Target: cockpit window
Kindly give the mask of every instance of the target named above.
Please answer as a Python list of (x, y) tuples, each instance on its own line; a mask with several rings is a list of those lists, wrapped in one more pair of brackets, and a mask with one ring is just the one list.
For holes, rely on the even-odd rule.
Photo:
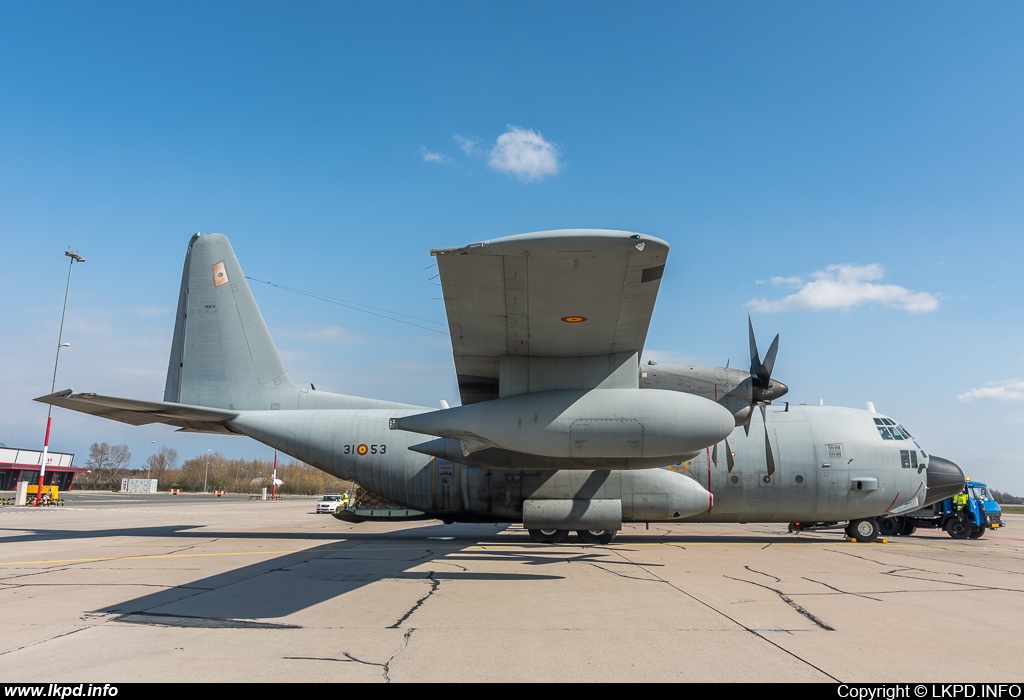
[(873, 420), (881, 437), (886, 440), (911, 440), (912, 436), (902, 425), (898, 425), (892, 420), (888, 418), (874, 418)]
[(983, 501), (989, 500), (987, 496), (985, 487), (977, 485), (972, 485), (968, 489), (972, 498)]
[(910, 468), (917, 469), (919, 464), (917, 451), (913, 450), (901, 450), (900, 452), (902, 468)]

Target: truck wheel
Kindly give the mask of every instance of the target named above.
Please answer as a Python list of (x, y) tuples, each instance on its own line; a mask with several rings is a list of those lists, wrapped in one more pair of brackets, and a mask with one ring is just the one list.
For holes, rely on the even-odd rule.
[(909, 522), (905, 521), (903, 525), (902, 529), (900, 533), (901, 536), (910, 536), (914, 534), (916, 530), (916, 526)]
[(866, 518), (852, 521), (846, 528), (846, 532), (851, 538), (855, 538), (859, 542), (873, 542), (877, 540), (879, 532), (879, 526), (877, 521), (873, 518)]
[(948, 535), (955, 539), (965, 539), (969, 537), (971, 530), (971, 528), (957, 518), (954, 517), (947, 520), (944, 528)]
[(982, 537), (985, 533), (985, 527), (976, 527), (972, 529), (972, 530), (969, 536), (972, 539), (978, 539)]
[(890, 517), (888, 518), (884, 518), (879, 521), (879, 532), (882, 536), (887, 537), (897, 536), (901, 533), (903, 526), (902, 518)]

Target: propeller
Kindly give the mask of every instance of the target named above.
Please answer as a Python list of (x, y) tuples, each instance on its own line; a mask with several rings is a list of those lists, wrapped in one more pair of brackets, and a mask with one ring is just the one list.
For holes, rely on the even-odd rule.
[(755, 404), (762, 404), (762, 413), (764, 412), (763, 405), (788, 393), (788, 387), (780, 382), (771, 380), (771, 374), (775, 364), (780, 336), (776, 334), (762, 362), (758, 351), (751, 319), (748, 314), (748, 321), (750, 356), (751, 399), (746, 421), (744, 425), (745, 433), (749, 435), (749, 426)]
[(766, 404), (788, 393), (788, 387), (780, 382), (771, 380), (771, 374), (775, 364), (780, 336), (776, 334), (762, 362), (758, 351), (751, 319), (748, 314), (748, 326), (751, 363), (750, 367), (751, 383), (751, 401), (746, 423), (744, 425), (745, 434), (749, 435), (750, 422), (755, 404), (760, 408), (764, 428), (767, 475), (766, 480), (770, 480), (776, 469), (766, 421)]
[(776, 385), (771, 382), (771, 375), (777, 354), (780, 335), (776, 335), (770, 346), (763, 362), (760, 360), (751, 319), (748, 314), (749, 341), (751, 361), (750, 372), (754, 390), (755, 401), (770, 401), (786, 392), (773, 391)]

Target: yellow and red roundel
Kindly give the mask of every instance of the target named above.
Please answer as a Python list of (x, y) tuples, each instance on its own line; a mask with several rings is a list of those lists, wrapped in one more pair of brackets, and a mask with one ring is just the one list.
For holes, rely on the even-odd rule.
[(365, 444), (360, 444), (357, 448), (358, 455), (363, 456), (368, 453), (368, 446)]
[(562, 317), (560, 320), (564, 322), (571, 323), (579, 323), (587, 321), (587, 318), (582, 316), (576, 315), (569, 315), (571, 316)]

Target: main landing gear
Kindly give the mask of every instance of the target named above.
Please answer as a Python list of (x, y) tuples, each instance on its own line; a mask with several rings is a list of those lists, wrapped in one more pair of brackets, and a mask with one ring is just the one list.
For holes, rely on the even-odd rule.
[[(563, 542), (568, 538), (569, 530), (556, 530), (532, 529), (527, 531), (533, 541), (544, 544), (555, 544)], [(617, 531), (605, 530), (581, 530), (576, 532), (577, 537), (582, 543), (589, 544), (607, 544), (611, 542)]]

